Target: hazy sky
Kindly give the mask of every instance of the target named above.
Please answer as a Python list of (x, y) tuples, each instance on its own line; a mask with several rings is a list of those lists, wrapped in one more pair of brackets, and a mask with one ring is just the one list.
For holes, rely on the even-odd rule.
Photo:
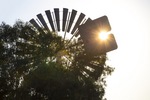
[(112, 29), (117, 41), (118, 45), (118, 49), (109, 53), (108, 54), (109, 61), (108, 62), (112, 67), (116, 67), (114, 73), (109, 77), (107, 79), (106, 97), (109, 100), (150, 100), (150, 0), (0, 0), (0, 22), (4, 21), (5, 22), (12, 25), (18, 18), (24, 21), (29, 21), (31, 18), (35, 18), (37, 14), (42, 13), (46, 10), (53, 10), (53, 8), (65, 8), (74, 9), (85, 14), (93, 19), (106, 15), (108, 16)]

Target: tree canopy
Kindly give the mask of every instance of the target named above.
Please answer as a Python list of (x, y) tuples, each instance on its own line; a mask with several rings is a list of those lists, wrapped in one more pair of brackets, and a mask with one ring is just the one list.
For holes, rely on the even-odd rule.
[(4, 99), (31, 100), (90, 100), (102, 100), (104, 96), (105, 92), (105, 85), (106, 87), (105, 77), (110, 74), (114, 69), (106, 65), (106, 61), (107, 59), (106, 54), (102, 54), (98, 56), (90, 56), (85, 53), (83, 44), (79, 40), (75, 40), (68, 43), (69, 40), (63, 40), (62, 37), (53, 32), (49, 32), (44, 29), (37, 29), (33, 27), (29, 22), (25, 23), (21, 21), (17, 21), (13, 26), (3, 23), (0, 26), (0, 99)]

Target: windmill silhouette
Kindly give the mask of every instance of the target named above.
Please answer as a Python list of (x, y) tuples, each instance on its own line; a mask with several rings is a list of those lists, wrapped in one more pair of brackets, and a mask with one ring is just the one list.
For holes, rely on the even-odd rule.
[[(53, 32), (58, 35), (62, 37), (63, 43), (65, 40), (66, 44), (65, 49), (71, 52), (70, 48), (74, 48), (75, 51), (72, 52), (67, 55), (69, 59), (70, 58), (74, 59), (75, 62), (78, 63), (79, 68), (78, 68), (81, 75), (82, 76), (83, 76), (97, 80), (101, 75), (104, 69), (104, 63), (101, 61), (105, 62), (105, 57), (104, 57), (107, 52), (117, 49), (117, 44), (113, 34), (108, 34), (109, 39), (107, 41), (103, 41), (97, 38), (99, 33), (105, 30), (105, 32), (109, 32), (111, 29), (110, 23), (109, 22), (107, 16), (103, 16), (93, 20), (82, 13), (80, 13), (73, 9), (70, 11), (69, 9), (65, 8), (64, 7), (62, 11), (58, 8), (54, 8), (53, 10), (47, 10), (46, 9), (45, 14), (42, 15), (41, 13), (36, 16), (38, 17), (34, 19), (34, 18), (30, 20), (30, 23), (38, 30), (44, 33)], [(62, 49), (59, 53), (60, 57), (65, 55), (64, 51)], [(65, 37), (69, 34), (71, 34), (70, 35), (69, 39)], [(72, 40), (73, 41), (76, 40), (76, 42), (72, 44)], [(80, 67), (80, 63), (85, 66)], [(83, 53), (80, 55), (81, 51)], [(79, 56), (74, 56), (77, 55)]]

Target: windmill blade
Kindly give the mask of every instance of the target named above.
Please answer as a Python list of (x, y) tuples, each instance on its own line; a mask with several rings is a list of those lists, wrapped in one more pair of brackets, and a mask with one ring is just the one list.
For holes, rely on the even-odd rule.
[(68, 16), (68, 9), (67, 8), (63, 8), (63, 14), (62, 27), (62, 31), (65, 31), (66, 27), (67, 27), (66, 24)]
[(75, 34), (74, 33), (79, 26), (83, 19), (84, 19), (85, 16), (82, 12), (79, 16), (79, 17), (76, 23), (71, 32), (71, 34)]
[(57, 28), (55, 29), (58, 31), (60, 31), (60, 20), (59, 13), (59, 9), (58, 8), (54, 8), (54, 11), (56, 23)]
[(49, 33), (50, 31), (42, 15), (43, 14), (38, 14), (37, 16), (40, 21), (44, 27)]
[(39, 31), (43, 33), (44, 33), (43, 29), (41, 28), (37, 22), (33, 19), (32, 18), (29, 22)]
[(46, 10), (45, 12), (47, 16), (49, 22), (53, 32), (55, 32), (54, 24), (53, 21), (50, 10)]
[(77, 13), (77, 11), (76, 10), (72, 10), (71, 17), (70, 18), (68, 27), (67, 32), (70, 32), (70, 30), (74, 20)]

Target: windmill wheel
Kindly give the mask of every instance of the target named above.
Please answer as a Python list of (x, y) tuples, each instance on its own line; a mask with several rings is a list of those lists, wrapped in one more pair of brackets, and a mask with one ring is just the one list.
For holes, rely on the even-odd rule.
[[(88, 23), (92, 20), (84, 15), (86, 14), (80, 13), (79, 13), (75, 10), (74, 9), (70, 11), (69, 9), (65, 8), (63, 8), (62, 12), (60, 9), (56, 8), (55, 7), (53, 11), (47, 10), (46, 9), (45, 14), (39, 14), (38, 13), (37, 18), (33, 19), (30, 20), (30, 22), (36, 29), (37, 30), (41, 32), (40, 34), (47, 34), (52, 33), (53, 35), (61, 37), (61, 41), (60, 42), (64, 45), (58, 49), (59, 50), (53, 51), (56, 53), (54, 58), (53, 61), (57, 61), (55, 62), (62, 65), (65, 67), (76, 70), (76, 71), (80, 77), (91, 78), (95, 80), (97, 80), (101, 75), (105, 67), (105, 63), (106, 57), (104, 52), (103, 52), (98, 55), (89, 55), (86, 51), (84, 38), (83, 38), (82, 34), (79, 32), (80, 28), (78, 28), (86, 23)], [(110, 24), (109, 27), (107, 29), (109, 32), (110, 28)], [(55, 47), (55, 45), (49, 45), (54, 47), (53, 50)], [(110, 23), (106, 23), (104, 24), (108, 24)]]

